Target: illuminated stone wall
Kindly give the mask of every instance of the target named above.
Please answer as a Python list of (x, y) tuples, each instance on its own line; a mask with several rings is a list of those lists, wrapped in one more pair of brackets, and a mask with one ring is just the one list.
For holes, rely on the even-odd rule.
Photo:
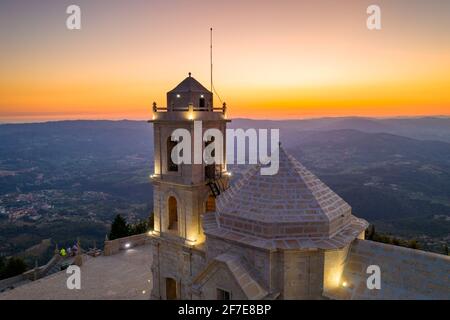
[(170, 278), (175, 280), (177, 284), (177, 294), (179, 299), (192, 299), (192, 279), (197, 274), (205, 267), (205, 261), (203, 252), (185, 246), (185, 244), (175, 237), (171, 238), (166, 237), (162, 238), (154, 238), (152, 247), (153, 259), (152, 269), (153, 279), (152, 299), (166, 299), (166, 278)]
[[(328, 296), (337, 299), (450, 299), (450, 257), (433, 253), (363, 240), (355, 240), (350, 247), (349, 256), (346, 262), (343, 274), (341, 279), (341, 283), (345, 282), (346, 286), (341, 286)], [(368, 290), (367, 285), (367, 278), (371, 275), (366, 272), (369, 265), (379, 265), (381, 272), (381, 289)]]

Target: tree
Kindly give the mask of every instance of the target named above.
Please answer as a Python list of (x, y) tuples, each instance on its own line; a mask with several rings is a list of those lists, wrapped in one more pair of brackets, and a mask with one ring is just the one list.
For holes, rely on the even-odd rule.
[(130, 227), (130, 235), (135, 235), (145, 233), (149, 231), (149, 224), (147, 220), (143, 220), (135, 224)]
[(372, 223), (371, 226), (370, 224), (366, 231), (366, 239), (369, 240), (374, 240), (375, 236), (375, 227)]
[(146, 233), (154, 228), (154, 221), (153, 212), (148, 219), (146, 219), (142, 220), (137, 223), (130, 226), (130, 235), (135, 235), (139, 234)]
[(449, 254), (449, 249), (447, 245), (444, 245), (444, 254), (448, 256)]
[(420, 247), (417, 241), (413, 239), (414, 240), (410, 240), (408, 244), (408, 247), (412, 249), (419, 249)]
[(5, 260), (3, 256), (0, 256), (0, 273), (2, 272), (5, 266)]
[(111, 226), (111, 230), (109, 236), (109, 240), (112, 240), (129, 236), (130, 234), (130, 227), (125, 220), (119, 213), (115, 218)]
[(24, 261), (20, 258), (17, 258), (13, 257), (8, 259), (4, 265), (3, 270), (1, 270), (0, 279), (4, 279), (16, 276), (21, 274), (27, 270), (27, 266)]

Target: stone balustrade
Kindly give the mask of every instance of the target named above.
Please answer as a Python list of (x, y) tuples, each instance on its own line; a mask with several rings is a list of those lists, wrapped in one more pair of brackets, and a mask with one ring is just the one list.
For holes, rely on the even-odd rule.
[(119, 251), (129, 249), (138, 246), (144, 245), (149, 243), (151, 236), (147, 232), (142, 234), (134, 235), (127, 237), (117, 239), (113, 240), (106, 240), (104, 243), (104, 255), (107, 256), (113, 255), (118, 253)]

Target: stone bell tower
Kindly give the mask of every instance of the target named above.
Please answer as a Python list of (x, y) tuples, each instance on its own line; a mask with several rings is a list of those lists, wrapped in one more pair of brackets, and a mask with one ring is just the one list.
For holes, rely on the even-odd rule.
[[(190, 280), (195, 274), (195, 270), (200, 268), (203, 263), (204, 257), (203, 245), (205, 238), (201, 223), (202, 215), (215, 210), (215, 198), (228, 187), (228, 175), (226, 171), (225, 154), (226, 107), (225, 103), (221, 108), (213, 108), (213, 94), (189, 74), (190, 75), (172, 90), (167, 93), (167, 107), (160, 107), (153, 103), (153, 120), (149, 121), (153, 123), (154, 133), (154, 173), (151, 177), (154, 189), (154, 231), (152, 236), (154, 257), (152, 268), (153, 272), (153, 285), (152, 298), (159, 299), (190, 299)], [(214, 141), (203, 141), (203, 133), (209, 129), (217, 129), (221, 132), (224, 139), (222, 164), (206, 164), (203, 160), (203, 152), (206, 146)], [(172, 141), (172, 132), (177, 129), (185, 129), (191, 134), (191, 163), (176, 164), (171, 156), (172, 150), (178, 142)], [(201, 163), (195, 163), (194, 146), (197, 142), (201, 140)], [(199, 131), (198, 123), (201, 123), (201, 130)]]

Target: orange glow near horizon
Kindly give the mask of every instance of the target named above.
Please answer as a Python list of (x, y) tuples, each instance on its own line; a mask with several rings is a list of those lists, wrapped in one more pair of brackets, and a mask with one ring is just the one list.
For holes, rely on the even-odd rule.
[[(380, 0), (383, 27), (381, 31), (368, 31), (365, 26), (366, 10), (371, 1), (348, 0), (337, 3), (331, 0), (305, 1), (230, 0), (226, 1), (150, 1), (136, 0), (125, 3), (121, 1), (79, 0), (84, 25), (82, 31), (67, 31), (65, 27), (67, 1), (44, 0), (38, 4), (17, 5), (15, 1), (5, 0), (0, 5), (0, 38), (3, 45), (0, 55), (0, 121), (80, 119), (150, 119), (152, 101), (165, 106), (165, 94), (192, 72), (195, 78), (209, 88), (209, 26), (215, 27), (214, 70), (215, 86), (222, 99), (227, 102), (229, 118), (242, 117), (272, 119), (336, 116), (372, 116), (376, 117), (405, 116), (450, 115), (450, 4), (439, 1), (399, 0), (395, 2)], [(220, 105), (219, 99), (215, 95), (215, 104)]]

